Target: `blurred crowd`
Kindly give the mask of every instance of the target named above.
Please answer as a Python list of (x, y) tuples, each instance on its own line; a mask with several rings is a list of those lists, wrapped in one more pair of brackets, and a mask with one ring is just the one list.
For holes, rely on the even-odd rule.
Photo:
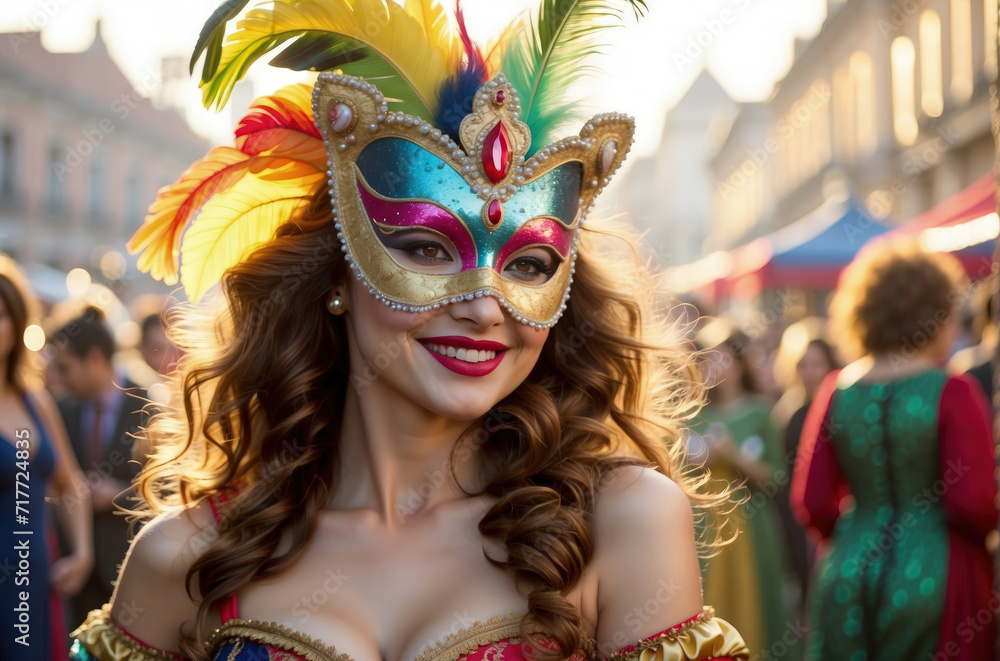
[[(20, 582), (9, 571), (0, 576), (3, 634), (0, 638), (0, 659), (67, 659), (69, 630), (85, 620), (87, 613), (108, 601), (130, 538), (130, 523), (117, 509), (133, 507), (131, 483), (146, 458), (147, 448), (134, 437), (168, 395), (166, 381), (181, 355), (166, 337), (166, 316), (174, 300), (155, 295), (139, 296), (126, 307), (109, 288), (95, 285), (72, 300), (56, 301), (36, 298), (26, 272), (12, 259), (0, 253), (0, 395), (1, 449), (11, 455), (0, 469), (3, 510), (4, 567), (14, 567), (22, 557), (28, 569)], [(30, 534), (30, 550), (15, 551), (16, 540)], [(20, 640), (9, 634), (19, 622), (26, 637)]]
[[(703, 561), (704, 600), (738, 628), (759, 659), (931, 658), (949, 640), (964, 638), (959, 617), (984, 606), (979, 581), (991, 586), (996, 519), (991, 413), (992, 363), (998, 335), (992, 309), (993, 279), (969, 284), (947, 256), (884, 245), (869, 249), (847, 268), (833, 297), (830, 317), (809, 317), (751, 334), (726, 317), (700, 317), (692, 326), (708, 389), (708, 403), (692, 424), (686, 447), (694, 470), (704, 470), (715, 487), (733, 489), (735, 503), (725, 522), (701, 521), (702, 533), (731, 539)], [(37, 301), (21, 267), (0, 253), (0, 436), (12, 458), (0, 471), (5, 504), (19, 499), (16, 459), (31, 459), (30, 522), (6, 516), (0, 537), (27, 526), (37, 530), (31, 568), (33, 609), (46, 603), (46, 612), (32, 614), (33, 634), (52, 642), (42, 658), (66, 658), (66, 633), (108, 600), (128, 544), (130, 523), (114, 509), (130, 506), (131, 483), (150, 451), (134, 437), (169, 394), (166, 382), (181, 356), (164, 331), (173, 299), (148, 295), (129, 302)], [(995, 607), (988, 606), (989, 622), (979, 622), (977, 650), (993, 649)], [(11, 618), (19, 606), (15, 590), (2, 590), (2, 618)], [(946, 473), (954, 461), (979, 467), (953, 481)], [(29, 443), (20, 444), (14, 430), (29, 426), (37, 431)], [(12, 539), (6, 539), (6, 566), (16, 566)], [(0, 648), (0, 658), (23, 658), (14, 647)], [(961, 572), (949, 562), (965, 558)]]
[[(945, 253), (926, 253), (913, 244), (881, 242), (862, 252), (842, 275), (825, 317), (808, 317), (752, 336), (726, 317), (702, 318), (694, 336), (709, 389), (707, 404), (694, 422), (687, 444), (690, 460), (708, 471), (716, 487), (730, 486), (741, 503), (729, 516), (721, 535), (741, 534), (703, 563), (705, 600), (738, 628), (759, 659), (995, 659), (997, 596), (992, 589), (997, 517), (992, 423), (993, 360), (997, 347), (997, 326), (993, 315), (995, 276), (970, 284), (957, 260)], [(703, 533), (718, 532), (719, 522), (702, 522)]]

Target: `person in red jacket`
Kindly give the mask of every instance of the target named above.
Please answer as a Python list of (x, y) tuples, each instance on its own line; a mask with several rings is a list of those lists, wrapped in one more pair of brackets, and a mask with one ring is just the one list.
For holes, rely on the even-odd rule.
[(859, 359), (826, 377), (807, 415), (792, 485), (792, 501), (800, 520), (826, 542), (822, 557), (817, 561), (811, 603), (810, 659), (847, 659), (860, 654), (869, 659), (956, 659), (975, 661), (993, 658), (998, 601), (992, 593), (993, 562), (985, 540), (997, 523), (994, 447), (988, 402), (975, 380), (966, 375), (950, 376), (943, 367), (957, 331), (957, 309), (962, 297), (964, 274), (956, 259), (944, 253), (927, 253), (914, 243), (880, 243), (862, 252), (844, 273), (830, 308), (834, 322)]

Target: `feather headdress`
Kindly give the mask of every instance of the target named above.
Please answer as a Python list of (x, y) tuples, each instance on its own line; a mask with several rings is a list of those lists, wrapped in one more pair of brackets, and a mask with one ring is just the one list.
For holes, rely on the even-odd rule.
[[(584, 58), (596, 51), (595, 32), (618, 21), (622, 7), (629, 6), (638, 18), (646, 9), (644, 0), (543, 0), (535, 14), (518, 16), (485, 50), (474, 44), (467, 33), (461, 9), (456, 1), (454, 23), (434, 0), (274, 0), (244, 11), (249, 0), (227, 0), (208, 18), (191, 57), (191, 70), (204, 54), (201, 84), (205, 106), (224, 107), (235, 85), (256, 61), (274, 52), (270, 65), (301, 71), (335, 71), (375, 85), (388, 112), (405, 113), (458, 142), (464, 120), (471, 115), (478, 90), (502, 72), (519, 96), (519, 112), (512, 117), (529, 137), (518, 156), (522, 163), (551, 142), (554, 132), (573, 115), (578, 102), (566, 96), (571, 82), (581, 74)], [(328, 154), (315, 124), (310, 86), (300, 83), (254, 101), (237, 128), (235, 147), (218, 147), (184, 173), (177, 182), (160, 190), (143, 225), (126, 245), (130, 253), (142, 252), (138, 268), (171, 285), (181, 278), (189, 298), (195, 303), (226, 269), (240, 261), (251, 249), (270, 240), (276, 227), (302, 209), (325, 184)], [(235, 20), (235, 29), (227, 34), (227, 26)]]

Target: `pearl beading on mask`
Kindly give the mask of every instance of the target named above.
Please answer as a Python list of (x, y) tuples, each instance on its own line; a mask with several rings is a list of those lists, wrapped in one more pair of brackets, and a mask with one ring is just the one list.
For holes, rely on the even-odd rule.
[[(514, 162), (515, 183), (497, 187), (479, 184), (483, 179), (473, 160), (452, 138), (421, 118), (388, 109), (388, 104), (377, 87), (361, 78), (323, 71), (313, 89), (313, 115), (318, 118), (320, 82), (327, 81), (346, 85), (370, 94), (378, 105), (379, 112), (368, 128), (371, 133), (377, 133), (381, 124), (411, 127), (423, 136), (429, 136), (448, 149), (457, 170), (475, 183), (470, 184), (470, 190), (484, 200), (498, 199), (506, 203), (518, 190), (518, 184), (522, 184), (548, 159), (566, 149), (582, 147), (589, 150), (593, 145), (593, 138), (573, 136), (562, 139), (540, 150), (529, 159), (519, 155)], [(345, 259), (355, 276), (375, 298), (391, 309), (418, 313), (440, 308), (444, 305), (491, 295), (519, 322), (538, 329), (552, 328), (565, 311), (574, 278), (580, 231), (574, 234), (570, 252), (570, 276), (557, 312), (548, 320), (540, 321), (522, 314), (492, 288), (483, 289), (420, 306), (411, 305), (383, 295), (361, 271), (350, 254), (338, 215), (334, 161), (328, 157), (326, 174), (332, 208), (332, 217)], [(588, 204), (583, 197), (578, 198), (581, 228), (599, 193), (609, 182), (614, 170), (603, 172), (601, 178), (583, 182), (584, 186), (595, 190)], [(507, 82), (503, 74), (499, 74), (481, 87), (473, 101), (478, 106), (493, 102), (494, 90)], [(340, 153), (358, 141), (353, 131), (335, 143), (325, 125), (317, 120), (316, 125), (326, 143), (333, 144)], [(596, 115), (584, 126), (584, 131), (591, 132), (602, 123), (610, 120), (634, 122), (632, 115), (611, 112)], [(521, 110), (520, 97), (514, 88), (508, 87), (512, 96), (504, 102), (513, 112), (513, 118), (518, 119)], [(480, 133), (474, 153), (480, 153), (486, 133)], [(629, 143), (621, 154), (622, 162), (630, 150)], [(597, 158), (603, 158), (603, 148)]]

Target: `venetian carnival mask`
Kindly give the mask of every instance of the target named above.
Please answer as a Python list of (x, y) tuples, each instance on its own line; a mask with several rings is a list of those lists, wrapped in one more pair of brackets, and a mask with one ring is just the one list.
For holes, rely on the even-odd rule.
[[(485, 57), (469, 40), (458, 10), (459, 34), (448, 34), (441, 25), (442, 11), (429, 0), (384, 5), (378, 0), (288, 0), (250, 11), (224, 47), (215, 71), (202, 76), (207, 101), (223, 102), (236, 79), (225, 69), (270, 35), (302, 35), (272, 63), (293, 68), (332, 68), (319, 74), (308, 106), (307, 85), (291, 86), (255, 102), (236, 130), (236, 147), (215, 149), (172, 186), (161, 191), (144, 224), (127, 246), (131, 252), (144, 250), (139, 267), (168, 282), (177, 282), (177, 254), (185, 256), (179, 272), (190, 297), (196, 301), (224, 270), (270, 239), (277, 226), (305, 208), (308, 197), (329, 186), (338, 237), (351, 269), (375, 297), (397, 310), (422, 311), (472, 297), (495, 296), (518, 322), (548, 328), (558, 320), (569, 296), (581, 223), (594, 200), (621, 164), (632, 143), (634, 127), (631, 117), (614, 113), (593, 116), (577, 135), (543, 144), (566, 105), (554, 107), (538, 92), (556, 86), (539, 63), (555, 49), (573, 47), (572, 39), (538, 42), (538, 24), (502, 49), (503, 57)], [(397, 258), (399, 245), (416, 232), (433, 235), (456, 259), (442, 271), (417, 268)], [(383, 90), (399, 91), (400, 81), (348, 75), (357, 61), (391, 65), (421, 102), (391, 100)], [(528, 282), (512, 276), (509, 267), (525, 251), (547, 250), (552, 263), (540, 277)], [(560, 24), (582, 34), (602, 13), (568, 3)], [(389, 21), (375, 31), (340, 14), (345, 7)], [(508, 64), (516, 80), (533, 93), (527, 104), (500, 66)], [(206, 35), (223, 40), (206, 25), (199, 48), (212, 52)], [(326, 30), (325, 39), (316, 39), (317, 25)], [(557, 54), (567, 75), (566, 54)]]

